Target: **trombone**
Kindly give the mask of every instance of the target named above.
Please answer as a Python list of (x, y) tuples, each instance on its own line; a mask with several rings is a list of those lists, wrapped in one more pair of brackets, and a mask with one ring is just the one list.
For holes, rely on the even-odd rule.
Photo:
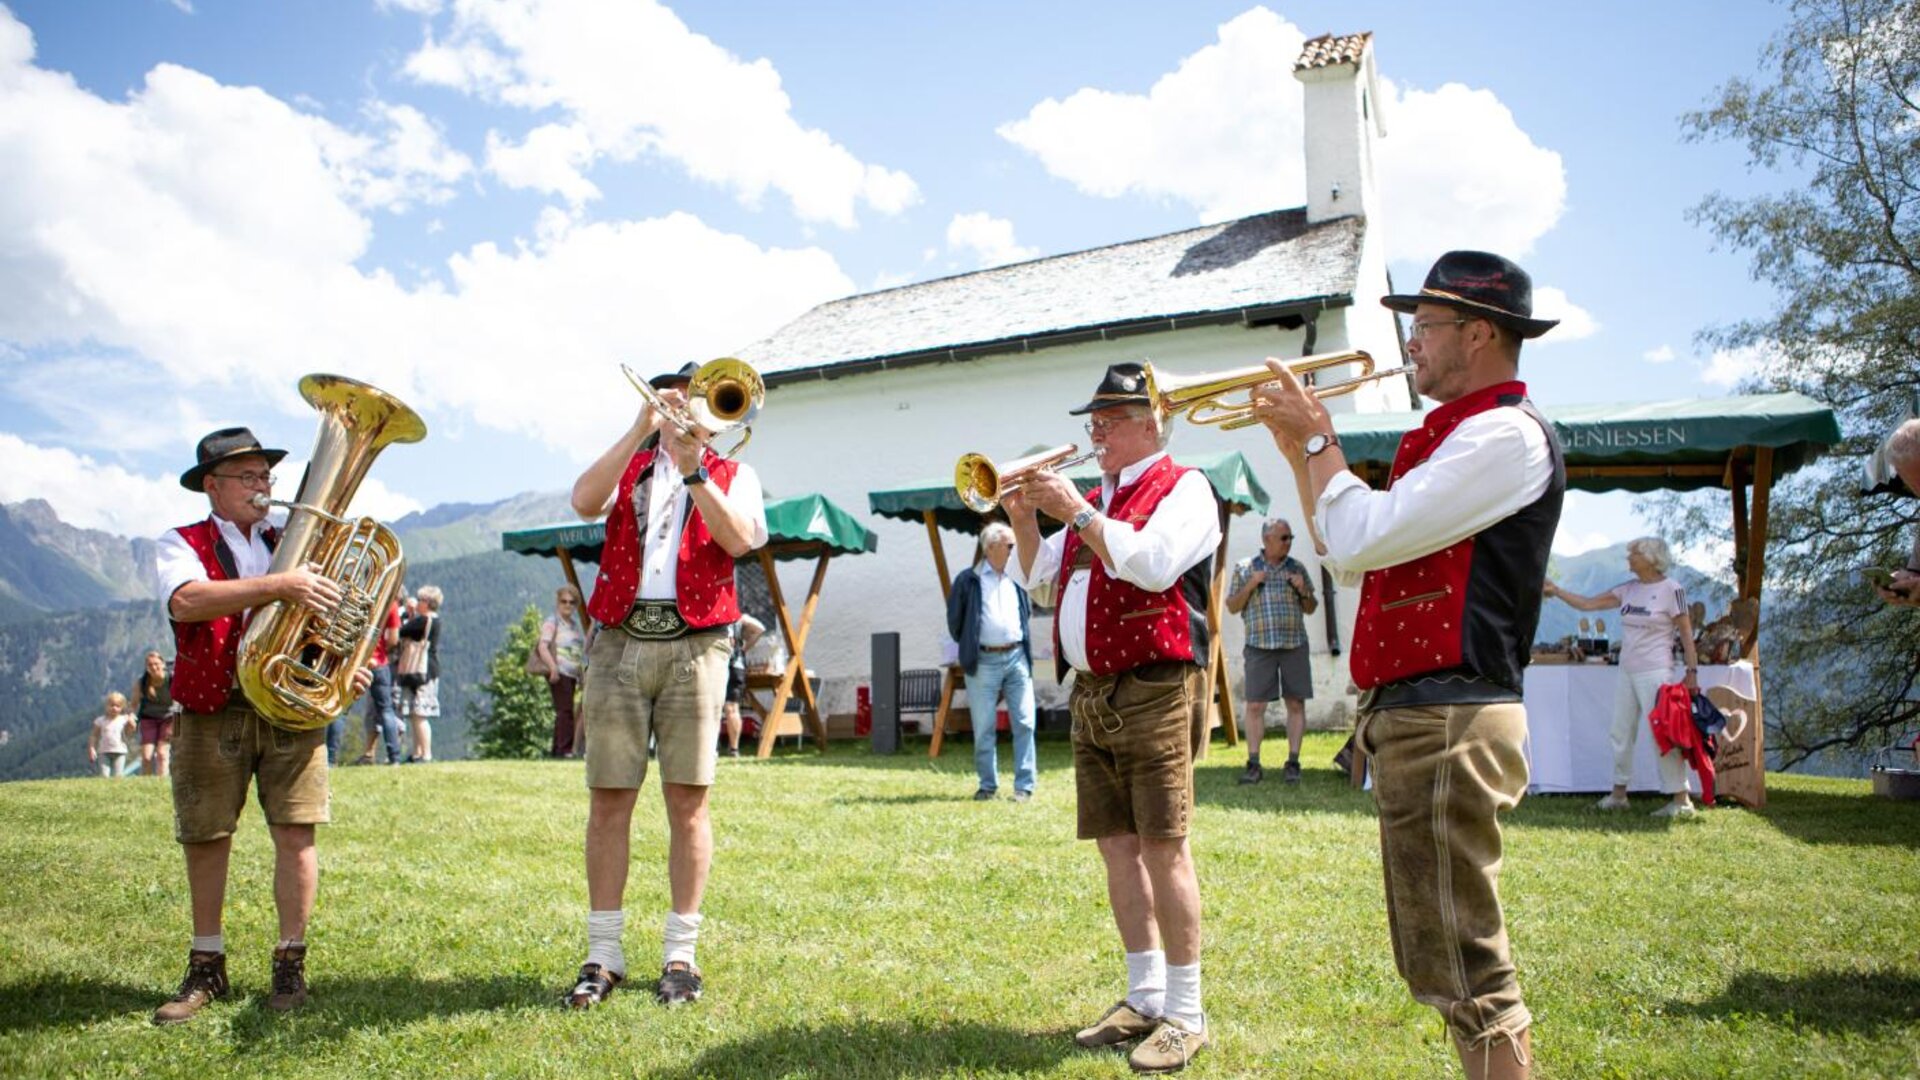
[[(1252, 390), (1274, 381), (1274, 374), (1264, 363), (1217, 373), (1178, 377), (1156, 371), (1151, 363), (1144, 364), (1149, 399), (1163, 418), (1185, 413), (1190, 423), (1219, 426), (1223, 430), (1235, 430), (1259, 423), (1253, 415)], [(1311, 355), (1284, 364), (1297, 377), (1307, 377), (1325, 369), (1357, 363), (1361, 369), (1360, 375), (1326, 385), (1309, 387), (1309, 392), (1320, 400), (1345, 395), (1378, 380), (1414, 371), (1410, 365), (1377, 370), (1369, 352), (1357, 351)], [(1227, 401), (1228, 396), (1244, 392), (1245, 400)]]
[(691, 435), (697, 427), (710, 433), (702, 444), (707, 446), (716, 436), (738, 429), (742, 432), (739, 441), (722, 456), (731, 458), (751, 440), (751, 424), (766, 399), (763, 379), (749, 363), (725, 356), (703, 363), (692, 376), (687, 391), (687, 403), (684, 408), (673, 405), (656, 389), (624, 363), (620, 364), (621, 370), (649, 405), (684, 434)]
[(959, 458), (955, 470), (955, 488), (962, 502), (977, 513), (986, 514), (996, 508), (1005, 496), (1018, 490), (1026, 480), (1041, 472), (1060, 471), (1088, 462), (1096, 456), (1096, 450), (1077, 455), (1077, 445), (1071, 443), (995, 465), (984, 453), (966, 453)]

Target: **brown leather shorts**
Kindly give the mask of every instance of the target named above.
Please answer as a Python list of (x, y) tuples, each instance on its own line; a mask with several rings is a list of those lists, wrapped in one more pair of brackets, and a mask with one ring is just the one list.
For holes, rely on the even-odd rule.
[(1078, 805), (1077, 834), (1082, 840), (1129, 834), (1162, 839), (1185, 837), (1189, 830), (1193, 801), (1193, 765), (1206, 734), (1201, 667), (1192, 664), (1169, 662), (1141, 666), (1109, 677), (1077, 673), (1069, 700)]
[(183, 714), (175, 725), (170, 772), (176, 823), (176, 840), (190, 844), (217, 840), (234, 834), (252, 780), (269, 825), (321, 824), (330, 821), (330, 796), (324, 727), (295, 733), (273, 727), (249, 707), (232, 705), (215, 714)]

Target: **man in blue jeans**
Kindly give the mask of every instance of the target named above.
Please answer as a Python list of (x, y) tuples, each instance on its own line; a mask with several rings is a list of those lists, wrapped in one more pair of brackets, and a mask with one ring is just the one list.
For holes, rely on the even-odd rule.
[(397, 601), (390, 606), (387, 618), (368, 661), (372, 676), (365, 714), (367, 740), (363, 754), (355, 763), (365, 765), (374, 765), (378, 739), (385, 742), (389, 765), (402, 763), (400, 719), (396, 710), (392, 667), (389, 661), (398, 641), (398, 633), (401, 622), (401, 606)]
[(1013, 737), (1015, 778), (1013, 801), (1024, 802), (1031, 798), (1036, 778), (1035, 721), (1029, 630), (1030, 602), (1026, 591), (1005, 573), (1015, 535), (1006, 524), (994, 521), (981, 531), (982, 561), (957, 575), (948, 600), (948, 631), (959, 644), (972, 720), (978, 788), (973, 797), (977, 801), (993, 800), (997, 792), (997, 704), (1005, 697)]

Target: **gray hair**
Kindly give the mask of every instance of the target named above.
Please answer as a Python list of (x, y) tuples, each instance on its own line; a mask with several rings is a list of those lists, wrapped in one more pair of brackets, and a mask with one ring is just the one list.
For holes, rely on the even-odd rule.
[(1013, 531), (1006, 523), (995, 521), (987, 524), (980, 533), (980, 543), (983, 549), (993, 543), (1000, 542), (1013, 543), (1015, 539)]
[(434, 612), (440, 610), (443, 600), (443, 592), (438, 586), (428, 585), (418, 589), (416, 593), (417, 600)]
[(1886, 445), (1886, 456), (1889, 463), (1911, 463), (1920, 462), (1920, 418), (1907, 420), (1897, 428), (1888, 439)]
[(1170, 420), (1150, 405), (1137, 405), (1129, 408), (1129, 415), (1150, 419), (1155, 425), (1157, 450), (1165, 450), (1169, 443), (1175, 426)]
[(1286, 525), (1292, 532), (1292, 526), (1290, 521), (1284, 517), (1273, 517), (1266, 520), (1263, 524), (1261, 530), (1261, 537), (1264, 539), (1266, 535), (1280, 525)]
[(1639, 538), (1629, 542), (1627, 549), (1630, 554), (1639, 554), (1648, 561), (1656, 572), (1664, 576), (1673, 568), (1674, 560), (1670, 547), (1663, 539), (1653, 536)]

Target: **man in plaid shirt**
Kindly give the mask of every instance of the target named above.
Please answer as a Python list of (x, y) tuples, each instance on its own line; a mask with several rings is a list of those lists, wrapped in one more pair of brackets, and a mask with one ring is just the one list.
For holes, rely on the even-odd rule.
[(1243, 616), (1247, 635), (1243, 654), (1245, 673), (1245, 733), (1250, 756), (1241, 784), (1260, 783), (1264, 776), (1259, 757), (1266, 704), (1278, 698), (1285, 702), (1289, 754), (1282, 777), (1287, 783), (1297, 783), (1300, 774), (1298, 757), (1304, 730), (1306, 699), (1313, 697), (1305, 616), (1317, 611), (1317, 600), (1304, 566), (1290, 555), (1294, 532), (1288, 520), (1270, 519), (1262, 529), (1262, 552), (1235, 565), (1226, 604), (1229, 611)]

